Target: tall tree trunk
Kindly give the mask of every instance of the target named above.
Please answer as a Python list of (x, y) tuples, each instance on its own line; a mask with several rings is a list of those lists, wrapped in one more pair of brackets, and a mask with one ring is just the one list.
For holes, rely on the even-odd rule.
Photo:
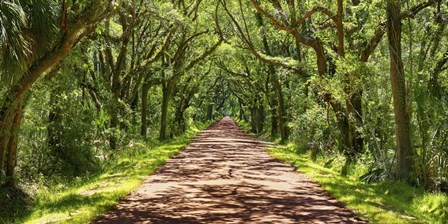
[(257, 114), (258, 118), (257, 127), (257, 132), (260, 133), (264, 130), (265, 117), (265, 113), (263, 104), (260, 104), (257, 108)]
[[(131, 129), (133, 133), (135, 131), (134, 127), (137, 127), (137, 118), (138, 102), (139, 102), (138, 97), (134, 97), (133, 97), (130, 105), (131, 113), (131, 122), (132, 120)], [(125, 127), (129, 129), (130, 127), (126, 125)], [(137, 96), (138, 96), (138, 90), (137, 92)]]
[[(355, 74), (350, 74), (355, 77), (347, 77), (346, 86), (346, 93), (350, 96), (346, 99), (346, 103), (347, 113), (348, 119), (346, 118), (348, 125), (348, 138), (349, 150), (351, 154), (352, 158), (347, 159), (346, 162), (351, 162), (351, 160), (356, 160), (359, 155), (363, 150), (363, 139), (362, 134), (359, 130), (358, 126), (362, 125), (362, 90), (355, 90), (352, 88), (351, 79), (356, 79), (359, 77)], [(344, 17), (344, 4), (343, 0), (337, 0), (338, 7), (337, 12), (337, 22), (336, 22), (338, 41), (338, 56), (345, 58), (344, 35), (344, 27), (343, 23)], [(354, 122), (351, 122), (353, 118)]]
[[(273, 65), (268, 65), (269, 74), (271, 78), (274, 88), (275, 93), (277, 98), (278, 108), (277, 106), (278, 117), (277, 115), (278, 121), (278, 127), (281, 137), (281, 141), (282, 143), (286, 142), (288, 138), (287, 121), (287, 116), (285, 104), (283, 95), (282, 86), (278, 77), (275, 69)], [(266, 36), (264, 32), (262, 32), (262, 36), (263, 46), (265, 51), (268, 56), (273, 56)], [(262, 17), (260, 13), (256, 13), (257, 22), (259, 27), (263, 28), (263, 21)]]
[(257, 111), (256, 107), (252, 107), (250, 108), (251, 116), (251, 120), (250, 118), (251, 124), (251, 132), (254, 133), (258, 133), (257, 126), (257, 121), (258, 123), (257, 119), (258, 121)]
[[(346, 158), (346, 165), (351, 163), (353, 161), (354, 153), (353, 153), (351, 145), (350, 140), (349, 122), (341, 104), (338, 103), (331, 100), (329, 100), (329, 102), (335, 114), (338, 126), (339, 131), (340, 129), (341, 135), (341, 139), (342, 141), (339, 147), (340, 152), (342, 152)], [(344, 170), (342, 172), (344, 175)]]
[(349, 102), (347, 105), (347, 109), (349, 113), (349, 117), (354, 119), (354, 123), (350, 122), (349, 125), (349, 130), (351, 138), (350, 140), (351, 146), (356, 156), (358, 156), (363, 152), (364, 140), (363, 135), (361, 132), (359, 127), (363, 125), (363, 121), (362, 114), (363, 114), (362, 107), (362, 90), (356, 90), (349, 98)]
[(181, 133), (184, 133), (186, 130), (186, 128), (184, 116), (184, 110), (181, 110), (179, 114), (178, 115), (179, 117), (178, 122), (178, 126), (180, 129)]
[(161, 119), (159, 135), (159, 140), (164, 141), (166, 138), (167, 118), (168, 108), (171, 92), (172, 87), (170, 82), (169, 81), (167, 82), (162, 83), (162, 96), (161, 115)]
[(183, 132), (182, 126), (183, 120), (183, 101), (181, 98), (176, 108), (175, 115), (171, 132), (172, 137), (173, 136), (179, 134)]
[[(0, 137), (0, 178), (2, 177), (5, 170), (5, 164), (7, 160), (7, 153), (9, 150), (9, 144), (10, 140), (12, 137), (14, 118), (16, 115), (16, 109), (11, 110), (3, 112), (0, 115), (1, 122)], [(0, 179), (0, 183), (1, 185), (4, 181)], [(13, 108), (9, 108), (7, 109), (11, 109)]]
[(274, 100), (272, 105), (271, 108), (271, 137), (274, 138), (277, 136), (278, 132), (278, 120), (277, 105), (278, 105), (276, 100)]
[(11, 187), (15, 185), (14, 171), (17, 163), (17, 154), (18, 136), (18, 132), (22, 118), (24, 110), (23, 111), (24, 107), (23, 103), (18, 107), (21, 108), (17, 112), (14, 118), (12, 129), (12, 134), (8, 144), (7, 166), (6, 167), (6, 177), (5, 186), (7, 186)]
[[(0, 173), (6, 172), (8, 161), (8, 157), (15, 155), (16, 154), (9, 152), (14, 152), (18, 140), (16, 134), (19, 127), (16, 125), (20, 125), (22, 117), (23, 109), (27, 95), (32, 86), (40, 75), (45, 71), (36, 65), (30, 68), (28, 75), (24, 75), (17, 85), (9, 89), (5, 99), (4, 98), (0, 110)], [(14, 172), (10, 169), (15, 167), (13, 166), (9, 166), (9, 174)], [(0, 186), (5, 180), (0, 179)], [(45, 62), (42, 66), (46, 65)], [(13, 146), (13, 148), (9, 147)]]
[(47, 136), (47, 144), (50, 152), (53, 158), (62, 159), (63, 153), (61, 145), (60, 131), (61, 125), (61, 108), (57, 106), (60, 102), (58, 97), (62, 91), (60, 85), (51, 91), (50, 100), (50, 107), (48, 115)]
[(239, 108), (239, 119), (241, 120), (245, 119), (243, 105), (240, 98), (238, 98)]
[(111, 108), (110, 109), (110, 113), (111, 117), (110, 126), (111, 132), (109, 138), (109, 145), (111, 149), (117, 149), (118, 145), (117, 141), (118, 130), (119, 120), (118, 116), (119, 112), (119, 100), (115, 97), (113, 97), (113, 104)]
[(256, 133), (258, 134), (262, 132), (264, 128), (265, 117), (264, 108), (262, 104), (260, 103), (261, 99), (255, 99), (254, 101), (254, 105), (256, 106), (251, 107), (251, 132)]
[(145, 83), (142, 88), (141, 101), (142, 106), (141, 107), (141, 128), (140, 133), (142, 137), (146, 138), (147, 136), (147, 123), (148, 105), (148, 101), (149, 85), (146, 84), (148, 83)]
[(398, 0), (387, 0), (387, 30), (390, 54), (390, 75), (392, 91), (395, 123), (395, 129), (397, 153), (397, 164), (396, 177), (402, 180), (411, 181), (411, 174), (413, 163), (413, 151), (410, 138), (409, 121), (409, 117), (406, 108), (406, 101), (407, 101), (405, 80), (403, 64), (401, 54), (401, 19), (400, 12), (401, 14), (400, 1)]
[(285, 105), (283, 93), (281, 84), (276, 74), (274, 74), (273, 79), (274, 89), (276, 94), (278, 105), (277, 109), (278, 115), (278, 120), (279, 130), (281, 138), (281, 142), (283, 143), (287, 141), (288, 137), (287, 121), (288, 117), (286, 110), (286, 105)]
[(180, 133), (184, 133), (186, 129), (185, 121), (184, 117), (184, 113), (186, 109), (184, 105), (179, 105), (176, 111), (175, 120), (175, 122), (177, 126), (178, 132), (179, 130), (178, 134)]
[(213, 104), (209, 104), (207, 107), (207, 120), (209, 121), (213, 120)]

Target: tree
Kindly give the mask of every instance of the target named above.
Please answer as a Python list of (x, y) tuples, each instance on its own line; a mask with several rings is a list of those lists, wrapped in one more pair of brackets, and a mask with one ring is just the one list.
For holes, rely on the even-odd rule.
[[(345, 78), (343, 80), (344, 85), (342, 89), (346, 95), (344, 100), (338, 100), (331, 91), (326, 90), (325, 86), (316, 86), (320, 91), (318, 92), (322, 97), (332, 108), (338, 123), (338, 127), (341, 133), (342, 151), (346, 156), (347, 166), (358, 157), (363, 150), (363, 135), (358, 126), (362, 125), (362, 89), (356, 88), (352, 85), (359, 78), (355, 71), (360, 69), (354, 69), (355, 74), (348, 74), (343, 70), (338, 69), (338, 62), (346, 62), (346, 56), (345, 36), (349, 36), (349, 47), (353, 48), (349, 52), (354, 55), (361, 63), (365, 63), (378, 45), (383, 36), (385, 31), (383, 29), (384, 21), (380, 21), (373, 36), (368, 40), (354, 41), (354, 32), (362, 33), (361, 28), (365, 20), (358, 20), (358, 25), (351, 29), (345, 29), (343, 24), (344, 18), (344, 5), (342, 0), (337, 1), (336, 13), (328, 6), (316, 6), (306, 11), (303, 9), (297, 8), (294, 1), (288, 1), (286, 4), (279, 1), (272, 1), (269, 9), (263, 8), (261, 4), (255, 0), (250, 0), (255, 9), (272, 23), (274, 27), (291, 35), (295, 38), (296, 42), (310, 48), (315, 52), (317, 72), (322, 79), (335, 77), (339, 73), (344, 73)], [(411, 17), (425, 8), (434, 4), (433, 0), (418, 4), (407, 11), (402, 13), (402, 19)], [(318, 24), (314, 25), (314, 21), (310, 22), (313, 17), (319, 17), (315, 21), (323, 21), (323, 27)], [(330, 40), (335, 40), (335, 44), (331, 41), (323, 41), (321, 37), (326, 35), (330, 36)], [(327, 29), (334, 27), (334, 32), (328, 32)], [(360, 2), (354, 1), (353, 4), (356, 5)], [(279, 12), (280, 16), (276, 16), (275, 12)], [(353, 44), (356, 42), (360, 42), (365, 44)], [(324, 16), (322, 19), (319, 14)]]
[(390, 75), (393, 99), (393, 103), (395, 122), (395, 133), (397, 152), (397, 167), (396, 174), (398, 179), (410, 181), (413, 162), (413, 151), (410, 136), (409, 115), (407, 111), (407, 102), (409, 98), (406, 93), (406, 88), (404, 70), (401, 52), (401, 6), (399, 0), (387, 0), (387, 28), (390, 56)]
[(183, 77), (184, 79), (179, 83), (175, 93), (174, 92), (175, 110), (175, 115), (172, 126), (171, 131), (172, 136), (184, 133), (187, 129), (187, 125), (185, 119), (185, 114), (186, 110), (192, 106), (192, 100), (197, 93), (198, 93), (200, 89), (200, 85), (203, 84), (205, 78), (210, 75), (212, 67), (210, 62), (210, 65), (199, 66), (187, 75)]
[[(116, 17), (112, 17), (105, 22), (104, 31), (102, 35), (101, 41), (103, 41), (102, 47), (98, 48), (99, 61), (101, 66), (100, 74), (104, 80), (108, 81), (107, 87), (112, 97), (108, 111), (111, 118), (109, 127), (110, 131), (109, 145), (111, 149), (117, 149), (119, 146), (117, 137), (119, 132), (123, 125), (119, 117), (126, 117), (125, 108), (127, 107), (134, 111), (137, 105), (138, 99), (138, 92), (143, 87), (146, 94), (150, 86), (150, 80), (151, 73), (147, 71), (152, 63), (155, 63), (163, 54), (172, 36), (172, 30), (169, 24), (172, 23), (166, 19), (157, 19), (160, 17), (159, 12), (153, 12), (148, 10), (147, 6), (141, 3), (131, 5), (124, 3), (119, 9)], [(156, 20), (158, 20), (158, 26), (153, 26)], [(142, 17), (148, 18), (143, 20)], [(119, 31), (121, 28), (121, 35)]]
[[(12, 6), (14, 13), (6, 14), (5, 20), (10, 24), (15, 24), (8, 28), (15, 36), (15, 41), (22, 39), (28, 39), (21, 49), (14, 49), (16, 64), (8, 71), (1, 72), (3, 76), (15, 78), (7, 89), (1, 102), (0, 113), (0, 171), (4, 171), (6, 161), (6, 179), (0, 179), (0, 183), (3, 182), (7, 185), (14, 185), (14, 169), (16, 164), (17, 132), (23, 112), (24, 102), (32, 87), (44, 73), (64, 59), (75, 45), (94, 30), (98, 22), (102, 20), (113, 12), (112, 7), (113, 2), (106, 2), (98, 0), (74, 4), (63, 1), (58, 4), (42, 0), (27, 4), (15, 4), (11, 2), (5, 3)], [(8, 53), (9, 49), (7, 42), (2, 42), (4, 53)], [(24, 12), (27, 22), (26, 27), (22, 19), (16, 19), (24, 16), (20, 11)], [(10, 41), (6, 35), (2, 40)], [(3, 53), (2, 59), (9, 57)], [(11, 69), (18, 71), (10, 74)], [(21, 5), (25, 5), (25, 8), (20, 9)], [(17, 21), (22, 21), (22, 24), (17, 24)], [(11, 47), (18, 47), (17, 43)], [(70, 9), (73, 13), (68, 13)]]
[[(166, 134), (169, 104), (177, 87), (177, 83), (181, 77), (199, 63), (206, 59), (209, 56), (219, 47), (223, 40), (221, 36), (218, 36), (217, 41), (210, 44), (210, 38), (216, 38), (209, 29), (203, 27), (205, 17), (199, 15), (199, 10), (201, 5), (201, 1), (192, 1), (189, 6), (182, 4), (176, 5), (177, 9), (184, 18), (184, 20), (188, 20), (193, 26), (184, 23), (180, 25), (177, 31), (178, 33), (176, 37), (171, 43), (165, 54), (161, 59), (162, 68), (161, 75), (162, 73), (161, 81), (162, 93), (163, 98), (161, 108), (161, 116), (160, 123), (159, 140), (166, 140)], [(215, 11), (215, 22), (217, 23)], [(205, 48), (201, 48), (200, 46), (206, 46)], [(196, 49), (202, 49), (199, 51)]]

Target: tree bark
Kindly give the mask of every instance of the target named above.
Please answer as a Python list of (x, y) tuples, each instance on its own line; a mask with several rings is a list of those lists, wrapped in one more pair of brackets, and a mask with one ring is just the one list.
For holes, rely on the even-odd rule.
[(209, 121), (213, 120), (213, 104), (209, 104), (207, 107), (207, 120)]
[(164, 82), (162, 85), (162, 96), (161, 115), (161, 119), (159, 135), (159, 140), (162, 141), (166, 139), (167, 118), (168, 108), (170, 98), (172, 87), (170, 82), (168, 81), (169, 82)]
[(240, 98), (238, 98), (239, 110), (239, 119), (242, 120), (246, 121), (244, 111), (243, 104)]
[(20, 107), (19, 111), (16, 114), (13, 121), (12, 132), (12, 134), (8, 144), (8, 153), (7, 160), (6, 173), (6, 177), (5, 186), (7, 186), (11, 187), (15, 185), (14, 171), (17, 163), (17, 154), (18, 136), (18, 132), (24, 111), (24, 105), (22, 104), (18, 106)]
[(258, 121), (257, 125), (257, 129), (258, 133), (261, 133), (264, 129), (265, 117), (265, 113), (263, 104), (260, 104), (257, 108)]
[(356, 90), (349, 98), (349, 105), (347, 105), (347, 107), (349, 114), (350, 118), (354, 118), (354, 123), (349, 123), (350, 132), (351, 140), (350, 139), (352, 149), (356, 155), (357, 156), (363, 152), (364, 148), (364, 139), (363, 135), (359, 129), (357, 128), (363, 125), (363, 120), (362, 113), (363, 115), (362, 106), (362, 90)]
[(147, 124), (148, 105), (148, 101), (149, 85), (146, 84), (148, 83), (145, 83), (142, 88), (141, 101), (142, 106), (141, 107), (141, 128), (140, 133), (143, 138), (146, 138), (147, 136), (147, 128), (148, 122)]
[(251, 124), (251, 132), (254, 133), (258, 133), (257, 126), (257, 121), (258, 123), (257, 119), (258, 119), (257, 115), (257, 111), (255, 107), (251, 107), (253, 108), (250, 108), (251, 116), (251, 120), (250, 118)]
[(117, 139), (118, 132), (119, 118), (118, 119), (120, 109), (119, 94), (120, 89), (119, 86), (118, 82), (118, 77), (116, 77), (112, 84), (113, 97), (112, 102), (113, 100), (112, 105), (110, 109), (110, 113), (111, 117), (110, 126), (111, 132), (109, 138), (110, 142), (110, 148), (115, 150), (118, 146)]
[[(273, 65), (269, 63), (268, 68), (276, 96), (277, 98), (276, 102), (278, 103), (277, 108), (278, 129), (280, 133), (282, 143), (286, 142), (288, 138), (287, 121), (287, 116), (284, 99), (282, 88), (279, 78)], [(262, 32), (262, 40), (264, 49), (267, 55), (273, 56), (266, 36), (264, 32)], [(263, 28), (263, 21), (262, 17), (260, 13), (256, 13), (257, 22), (259, 27)]]
[(185, 121), (184, 117), (184, 113), (186, 109), (184, 105), (182, 104), (180, 104), (176, 109), (175, 120), (175, 124), (177, 129), (176, 132), (177, 132), (176, 134), (184, 133), (186, 129)]
[(274, 138), (277, 136), (278, 132), (278, 120), (277, 105), (278, 105), (276, 101), (273, 101), (273, 105), (271, 107), (271, 137)]
[(61, 140), (59, 131), (61, 127), (61, 108), (57, 107), (60, 102), (58, 97), (62, 92), (60, 87), (56, 87), (51, 93), (50, 100), (50, 107), (48, 116), (47, 135), (47, 140), (48, 148), (51, 154), (56, 158), (60, 159), (63, 154), (61, 146)]
[(278, 117), (278, 126), (281, 138), (281, 142), (283, 143), (287, 141), (288, 137), (287, 120), (288, 116), (286, 110), (282, 88), (281, 84), (276, 74), (274, 74), (273, 81), (274, 89), (276, 94), (278, 105), (277, 109)]
[(399, 0), (387, 0), (387, 31), (389, 44), (390, 58), (390, 75), (392, 91), (394, 112), (397, 155), (397, 163), (396, 178), (402, 180), (411, 181), (411, 175), (413, 163), (413, 151), (410, 138), (409, 121), (409, 117), (406, 108), (406, 103), (407, 99), (404, 70), (401, 54), (401, 18), (400, 14), (401, 8)]

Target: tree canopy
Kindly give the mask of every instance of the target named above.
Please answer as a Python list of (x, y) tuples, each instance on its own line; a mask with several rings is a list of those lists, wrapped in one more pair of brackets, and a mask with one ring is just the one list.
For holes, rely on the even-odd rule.
[(331, 164), (338, 155), (344, 160), (339, 172), (349, 176), (355, 164), (360, 164), (367, 169), (359, 178), (367, 182), (383, 181), (388, 179), (403, 180), (414, 186), (420, 186), (430, 191), (448, 192), (448, 28), (448, 2), (443, 0), (378, 0), (294, 1), (156, 0), (80, 0), (76, 1), (54, 0), (2, 0), (0, 4), (0, 129), (0, 185), (7, 186), (51, 180), (71, 179), (94, 172), (109, 161), (117, 152), (137, 139), (164, 141), (184, 133), (192, 122), (212, 120), (227, 115), (249, 124), (252, 132), (281, 143), (294, 142), (301, 150), (309, 151), (312, 159), (322, 158)]

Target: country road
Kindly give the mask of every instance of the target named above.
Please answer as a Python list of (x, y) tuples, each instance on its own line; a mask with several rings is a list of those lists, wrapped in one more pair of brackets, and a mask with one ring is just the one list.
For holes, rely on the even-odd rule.
[(226, 117), (199, 134), (188, 147), (175, 157), (171, 159), (153, 175), (147, 177), (143, 185), (125, 198), (114, 208), (97, 219), (94, 223), (177, 223), (181, 224), (192, 223), (366, 223), (356, 217), (353, 212), (346, 208), (339, 202), (332, 198), (313, 181), (305, 175), (285, 164), (269, 156), (263, 148), (267, 145), (242, 132), (231, 118)]

